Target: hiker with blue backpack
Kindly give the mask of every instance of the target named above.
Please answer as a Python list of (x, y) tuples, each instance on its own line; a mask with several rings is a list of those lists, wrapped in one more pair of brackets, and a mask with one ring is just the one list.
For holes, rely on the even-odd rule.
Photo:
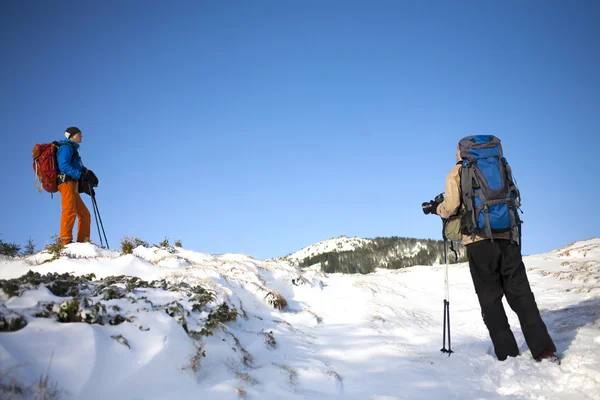
[(444, 221), (444, 237), (454, 241), (461, 241), (466, 247), (470, 271), (481, 308), (484, 322), (489, 332), (497, 358), (502, 361), (519, 355), (519, 348), (509, 325), (502, 301), (504, 295), (510, 306), (518, 316), (525, 339), (533, 357), (537, 361), (546, 360), (557, 362), (556, 348), (542, 319), (528, 280), (521, 252), (521, 221), (518, 214), (520, 195), (513, 178), (511, 169), (503, 155), (500, 140), (495, 136), (479, 135), (465, 137), (459, 142), (455, 165), (447, 176), (444, 196), (423, 204), (424, 213), (438, 214)]

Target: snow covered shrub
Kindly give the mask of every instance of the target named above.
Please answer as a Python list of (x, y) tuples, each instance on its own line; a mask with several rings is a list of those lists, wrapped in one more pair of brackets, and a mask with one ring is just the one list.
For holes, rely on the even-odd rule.
[(58, 322), (68, 323), (71, 322), (82, 322), (82, 319), (80, 311), (80, 304), (78, 299), (74, 298), (73, 300), (63, 302), (59, 307), (59, 311), (57, 317)]
[(106, 301), (125, 298), (127, 294), (127, 293), (124, 289), (120, 288), (117, 286), (111, 286), (104, 288), (102, 291), (102, 300)]
[(17, 331), (28, 325), (24, 317), (2, 305), (0, 308), (0, 332), (12, 332)]
[(237, 318), (237, 312), (235, 308), (230, 309), (227, 303), (222, 303), (219, 307), (209, 312), (205, 326), (202, 329), (200, 333), (204, 336), (211, 336), (213, 333), (213, 329), (221, 323), (223, 323), (231, 321), (235, 321)]
[(62, 254), (62, 252), (65, 248), (65, 246), (63, 245), (59, 235), (56, 234), (52, 236), (53, 242), (50, 242), (52, 243), (46, 245), (44, 250), (53, 256), (52, 258), (44, 262), (49, 262), (59, 259)]
[(148, 247), (148, 243), (139, 238), (135, 237), (126, 236), (122, 239), (121, 243), (121, 247), (122, 255), (132, 254), (134, 249), (140, 246), (147, 247)]
[(170, 245), (168, 237), (165, 237), (165, 239), (154, 246), (158, 248), (158, 249), (162, 249), (167, 251), (172, 254), (173, 254), (177, 251), (176, 250), (173, 246)]
[(192, 311), (200, 311), (209, 303), (214, 300), (214, 294), (200, 286), (194, 286), (191, 290), (194, 294), (189, 300), (192, 304)]
[(0, 288), (9, 298), (20, 295), (19, 294), (19, 285), (14, 282), (12, 281), (14, 280), (0, 280)]
[(10, 297), (19, 296), (25, 291), (34, 289), (43, 284), (47, 287), (50, 292), (56, 296), (63, 297), (73, 296), (77, 295), (80, 285), (84, 285), (94, 278), (95, 274), (90, 274), (82, 276), (74, 276), (67, 273), (60, 274), (56, 273), (48, 273), (45, 275), (30, 270), (25, 274), (18, 278), (7, 280), (0, 280), (0, 288)]
[(80, 287), (84, 286), (96, 277), (94, 273), (81, 276), (75, 276), (68, 273), (59, 274), (57, 273), (49, 273), (43, 276), (38, 273), (34, 273), (30, 271), (23, 277), (31, 276), (31, 281), (34, 282), (44, 283), (49, 290), (56, 296), (67, 297), (77, 296), (79, 293)]
[[(0, 279), (0, 288), (7, 296), (0, 296), (0, 331), (12, 331), (20, 329), (25, 326), (27, 321), (19, 314), (5, 307), (2, 302), (8, 297), (20, 296), (27, 291), (45, 287), (54, 295), (60, 298), (47, 301), (39, 301), (36, 306), (28, 311), (29, 315), (34, 318), (50, 318), (62, 323), (79, 322), (102, 325), (118, 325), (126, 322), (133, 323), (136, 319), (136, 312), (123, 305), (139, 303), (144, 309), (156, 312), (164, 312), (177, 321), (190, 337), (197, 340), (212, 334), (214, 328), (237, 318), (237, 310), (226, 303), (214, 304), (215, 294), (210, 290), (199, 285), (193, 286), (186, 283), (170, 283), (165, 280), (147, 282), (139, 278), (122, 275), (118, 276), (109, 276), (97, 281), (94, 274), (79, 276), (69, 274), (49, 273), (45, 275), (30, 271), (18, 278), (7, 280)], [(169, 296), (175, 295), (177, 300), (165, 301), (154, 299), (154, 304), (145, 294), (164, 290)], [(140, 331), (149, 329), (139, 326)], [(195, 328), (190, 329), (188, 323)]]
[(286, 308), (288, 304), (286, 300), (279, 292), (275, 291), (271, 291), (264, 297), (267, 301), (267, 303), (273, 307), (278, 310), (282, 310)]

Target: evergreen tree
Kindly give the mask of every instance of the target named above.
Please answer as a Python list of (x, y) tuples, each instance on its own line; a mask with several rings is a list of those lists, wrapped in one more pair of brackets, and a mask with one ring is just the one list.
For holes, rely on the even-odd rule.
[(15, 243), (11, 243), (5, 242), (0, 239), (0, 255), (2, 255), (12, 257), (16, 257), (18, 256), (21, 249), (21, 247)]
[[(378, 268), (398, 269), (416, 265), (431, 265), (444, 262), (444, 241), (427, 239), (423, 240), (411, 238), (395, 237), (378, 237), (356, 250), (339, 252), (335, 251), (308, 257), (300, 262), (301, 268), (320, 263), (322, 272), (331, 273), (359, 273), (366, 274), (374, 271)], [(461, 244), (454, 244), (458, 255), (458, 262), (466, 262), (466, 250)], [(448, 263), (457, 262), (453, 253), (448, 249)]]
[(30, 236), (29, 238), (26, 245), (25, 246), (22, 253), (23, 256), (29, 256), (35, 254), (35, 245)]

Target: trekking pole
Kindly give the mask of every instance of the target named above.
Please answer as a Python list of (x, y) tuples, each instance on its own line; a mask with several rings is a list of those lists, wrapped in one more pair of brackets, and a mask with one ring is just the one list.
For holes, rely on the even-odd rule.
[(522, 221), (519, 220), (518, 225), (519, 244), (519, 249), (521, 253), (522, 251), (522, 224), (521, 226)]
[(95, 196), (92, 196), (92, 199), (98, 214), (98, 219), (99, 217), (100, 224), (106, 245), (107, 249), (110, 249), (103, 224), (100, 214)]
[[(450, 324), (450, 314), (449, 310), (450, 306), (449, 297), (448, 267), (447, 252), (447, 239), (443, 233), (444, 245), (444, 251), (445, 273), (445, 287), (444, 310), (443, 337), (443, 346), (441, 350), (442, 353), (446, 353), (450, 356), (453, 352), (451, 349)], [(448, 347), (446, 350), (446, 333), (448, 337)]]
[(95, 219), (101, 246), (103, 249), (104, 247), (102, 236), (100, 231), (100, 227), (98, 221), (98, 214), (96, 204), (94, 201), (94, 197), (92, 195), (92, 190), (93, 190), (90, 184), (88, 182), (89, 193), (92, 198), (92, 202)]
[[(100, 232), (100, 227), (102, 230), (102, 232), (104, 236), (104, 239), (106, 243), (106, 249), (110, 249), (101, 218), (94, 192), (90, 184), (90, 192), (92, 200), (96, 222), (96, 223), (101, 244), (101, 247), (104, 248), (104, 245), (102, 240), (102, 236)], [(97, 224), (99, 220), (100, 224)]]

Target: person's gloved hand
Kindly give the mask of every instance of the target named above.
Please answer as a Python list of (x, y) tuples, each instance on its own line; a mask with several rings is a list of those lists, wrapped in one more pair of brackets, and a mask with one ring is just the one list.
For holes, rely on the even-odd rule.
[(431, 200), (433, 201), (430, 201), (430, 213), (432, 214), (436, 214), (437, 216), (437, 209), (440, 203), (435, 200)]
[(83, 181), (88, 183), (93, 187), (97, 187), (99, 182), (98, 178), (96, 176), (93, 171), (86, 168), (84, 168), (82, 175), (82, 179)]

